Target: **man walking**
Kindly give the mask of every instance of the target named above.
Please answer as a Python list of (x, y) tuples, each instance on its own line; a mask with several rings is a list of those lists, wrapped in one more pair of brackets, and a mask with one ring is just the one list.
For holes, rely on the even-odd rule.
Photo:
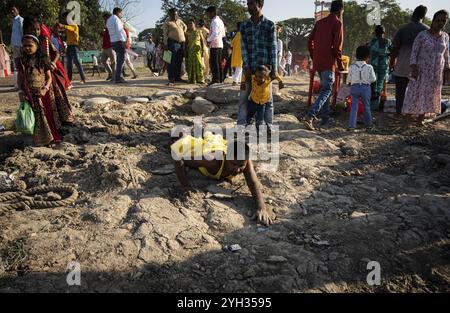
[(21, 56), (22, 41), (23, 33), (23, 21), (24, 19), (20, 16), (19, 11), (19, 9), (15, 6), (14, 5), (11, 9), (12, 17), (13, 17), (12, 24), (12, 28), (11, 43), (13, 55), (14, 63), (14, 71), (16, 71), (17, 65), (19, 60)]
[(207, 39), (208, 46), (210, 47), (210, 65), (212, 76), (212, 80), (210, 84), (222, 83), (224, 78), (223, 71), (221, 64), (224, 45), (223, 39), (226, 35), (225, 26), (222, 20), (217, 14), (217, 10), (215, 6), (211, 6), (207, 8), (206, 12), (211, 21), (210, 33)]
[(281, 38), (282, 27), (281, 25), (277, 25), (277, 59), (278, 63), (279, 71), (278, 70), (280, 76), (284, 74), (283, 73), (281, 69), (281, 63), (283, 56), (283, 42)]
[(64, 20), (70, 25), (59, 24), (59, 27), (64, 28), (66, 32), (67, 42), (67, 49), (66, 53), (67, 59), (67, 73), (70, 81), (72, 81), (73, 73), (73, 63), (75, 63), (79, 73), (81, 80), (82, 84), (86, 83), (85, 73), (81, 64), (79, 56), (79, 28), (77, 24), (72, 21), (68, 21), (67, 18), (69, 13), (67, 11), (63, 16)]
[(175, 82), (182, 82), (181, 75), (181, 69), (184, 56), (185, 52), (185, 43), (186, 39), (185, 34), (187, 30), (186, 24), (179, 18), (177, 9), (171, 8), (169, 11), (169, 17), (163, 25), (163, 33), (165, 49), (167, 49), (172, 53), (172, 57), (171, 62), (168, 66), (168, 71), (169, 81), (168, 85), (172, 86), (175, 85)]
[(288, 47), (286, 54), (286, 66), (287, 76), (291, 76), (292, 68), (292, 62), (293, 56), (292, 52), (291, 52)]
[(329, 119), (329, 113), (330, 99), (332, 94), (332, 90), (335, 79), (335, 74), (336, 62), (340, 72), (345, 70), (342, 60), (343, 30), (342, 16), (344, 9), (342, 0), (336, 0), (331, 3), (330, 15), (316, 23), (309, 39), (308, 46), (311, 58), (313, 59), (313, 70), (319, 72), (321, 85), (320, 94), (318, 98), (305, 118), (305, 125), (308, 130), (314, 130), (313, 121), (320, 113), (321, 116), (321, 124), (324, 125), (328, 123)]
[(108, 73), (107, 81), (111, 81), (115, 78), (116, 55), (112, 47), (111, 38), (108, 30), (106, 26), (107, 20), (111, 17), (111, 13), (105, 13), (103, 16), (105, 23), (105, 27), (102, 32), (103, 43), (102, 44), (102, 56), (101, 61), (104, 67)]
[(125, 79), (121, 76), (124, 66), (125, 62), (126, 46), (127, 38), (126, 33), (124, 28), (124, 24), (121, 19), (122, 17), (122, 9), (116, 7), (113, 11), (113, 15), (108, 19), (106, 25), (109, 33), (113, 51), (116, 53), (116, 66), (115, 70), (114, 83), (119, 84), (126, 83)]
[[(243, 67), (246, 81), (241, 83), (241, 90), (239, 103), (238, 126), (246, 126), (247, 122), (247, 107), (248, 101), (251, 91), (251, 86), (252, 76), (255, 72), (258, 66), (263, 65), (270, 69), (270, 76), (271, 80), (275, 80), (278, 66), (277, 55), (277, 44), (275, 30), (275, 24), (263, 16), (263, 12), (264, 0), (247, 0), (248, 10), (252, 17), (241, 24)], [(273, 122), (273, 105), (272, 84), (270, 84), (270, 98), (265, 111), (265, 120), (270, 132)]]
[(410, 66), (410, 60), (413, 44), (418, 34), (424, 30), (430, 29), (429, 27), (423, 24), (422, 21), (425, 17), (427, 12), (427, 8), (421, 5), (415, 9), (411, 18), (411, 22), (399, 29), (395, 35), (393, 41), (393, 48), (391, 52), (391, 59), (390, 66), (391, 70), (395, 69), (393, 73), (395, 77), (396, 91), (396, 113), (401, 115), (406, 91), (409, 81), (409, 76), (411, 71)]

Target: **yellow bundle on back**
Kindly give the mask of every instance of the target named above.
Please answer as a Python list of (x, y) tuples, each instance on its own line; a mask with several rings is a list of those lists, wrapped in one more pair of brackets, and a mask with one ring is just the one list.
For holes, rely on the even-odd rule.
[(227, 142), (222, 135), (214, 135), (210, 132), (205, 132), (204, 138), (196, 138), (189, 135), (182, 138), (177, 141), (171, 145), (171, 150), (174, 155), (179, 159), (196, 159), (198, 160), (209, 155), (211, 159), (211, 156), (215, 153), (220, 151), (221, 155), (226, 154), (227, 150)]

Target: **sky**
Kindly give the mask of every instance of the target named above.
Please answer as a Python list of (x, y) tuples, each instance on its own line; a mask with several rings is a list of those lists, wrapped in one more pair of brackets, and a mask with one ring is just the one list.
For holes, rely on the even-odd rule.
[[(295, 17), (301, 18), (308, 17), (313, 17), (314, 9), (314, 0), (265, 0), (265, 4), (264, 11), (266, 16), (273, 21), (280, 21)], [(161, 0), (141, 0), (141, 2), (136, 9), (137, 12), (142, 12), (139, 16), (132, 20), (132, 24), (137, 28), (139, 32), (147, 28), (151, 28), (155, 26), (156, 21), (160, 19), (163, 14), (161, 11)], [(428, 6), (428, 17), (431, 18), (433, 13), (441, 9), (445, 9), (450, 10), (450, 5), (448, 0), (431, 0), (427, 1), (421, 0), (398, 0), (398, 1), (403, 9), (412, 9), (421, 4)], [(358, 0), (357, 2), (362, 3), (367, 2), (363, 0)]]

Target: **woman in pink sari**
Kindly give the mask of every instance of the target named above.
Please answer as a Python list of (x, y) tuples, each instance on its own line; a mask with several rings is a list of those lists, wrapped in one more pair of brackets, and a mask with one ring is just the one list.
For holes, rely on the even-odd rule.
[(433, 115), (441, 113), (441, 94), (443, 82), (448, 80), (450, 68), (449, 51), (449, 36), (443, 30), (447, 22), (449, 15), (447, 11), (441, 10), (434, 15), (431, 27), (429, 30), (422, 31), (415, 39), (411, 56), (411, 66), (412, 72), (406, 94), (402, 113), (406, 115), (418, 116), (418, 126), (422, 126), (425, 115)]

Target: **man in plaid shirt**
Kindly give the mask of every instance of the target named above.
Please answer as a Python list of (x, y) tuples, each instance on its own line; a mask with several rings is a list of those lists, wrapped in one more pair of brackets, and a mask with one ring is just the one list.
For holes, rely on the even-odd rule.
[[(256, 69), (260, 65), (266, 65), (271, 71), (271, 79), (274, 80), (277, 72), (277, 53), (275, 29), (275, 24), (263, 16), (262, 9), (264, 5), (264, 0), (247, 0), (248, 8), (251, 18), (241, 24), (242, 44), (242, 50), (243, 66), (246, 80), (241, 83), (241, 90), (239, 106), (238, 121), (237, 125), (246, 126), (247, 122), (247, 109), (248, 99), (251, 92), (251, 79)], [(273, 107), (272, 86), (270, 100), (266, 108), (265, 117), (270, 131), (272, 124), (274, 111)]]

